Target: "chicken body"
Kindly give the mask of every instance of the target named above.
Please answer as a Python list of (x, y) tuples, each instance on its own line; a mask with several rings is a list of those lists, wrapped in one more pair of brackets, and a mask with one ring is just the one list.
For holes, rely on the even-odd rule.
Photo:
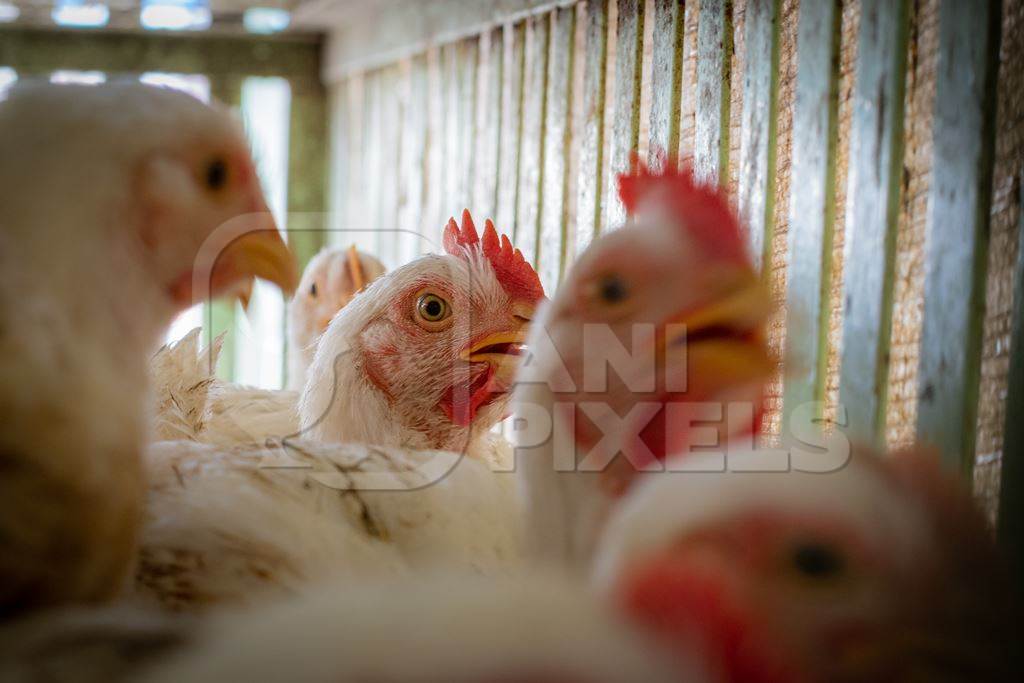
[[(144, 495), (140, 450), (145, 437), (146, 357), (175, 313), (192, 303), (195, 282), (206, 282), (207, 294), (228, 293), (258, 275), (292, 288), (297, 280), (294, 263), (269, 219), (242, 132), (230, 116), (180, 93), (128, 84), (92, 88), (28, 83), (16, 88), (0, 106), (0, 225), (0, 410), (7, 416), (0, 434), (0, 558), (0, 612), (6, 614), (43, 605), (107, 599), (120, 589), (133, 561)], [(198, 273), (197, 256), (213, 243), (220, 244), (221, 261)], [(222, 242), (209, 241), (219, 229)]]
[(317, 342), (337, 312), (346, 306), (357, 293), (386, 272), (379, 260), (369, 254), (357, 251), (353, 246), (346, 249), (326, 247), (310, 260), (304, 272), (298, 288), (288, 307), (288, 390), (300, 391), (305, 383), (307, 371), (312, 361)]

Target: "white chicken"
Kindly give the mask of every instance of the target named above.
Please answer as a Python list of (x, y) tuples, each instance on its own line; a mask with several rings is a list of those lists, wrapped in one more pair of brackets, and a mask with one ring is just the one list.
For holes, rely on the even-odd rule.
[(297, 391), (303, 388), (308, 368), (312, 360), (317, 341), (337, 312), (346, 306), (357, 293), (386, 272), (379, 260), (369, 254), (357, 251), (354, 245), (346, 249), (326, 247), (313, 257), (306, 266), (298, 288), (288, 307), (287, 347), (288, 351), (288, 389)]
[(0, 106), (0, 387), (0, 410), (5, 416), (0, 441), (0, 610), (4, 615), (40, 605), (104, 599), (118, 592), (133, 562), (145, 491), (140, 454), (145, 435), (146, 358), (175, 314), (207, 294), (232, 292), (259, 275), (290, 290), (298, 280), (295, 264), (269, 217), (243, 134), (231, 116), (180, 93), (131, 84), (84, 87), (28, 83), (17, 87)]

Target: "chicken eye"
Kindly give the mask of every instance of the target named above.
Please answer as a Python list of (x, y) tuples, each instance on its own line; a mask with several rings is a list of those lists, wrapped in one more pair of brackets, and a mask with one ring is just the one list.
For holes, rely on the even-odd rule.
[(623, 280), (618, 275), (610, 274), (603, 277), (599, 282), (597, 288), (597, 293), (604, 302), (610, 304), (617, 304), (623, 302), (628, 298), (629, 294), (628, 288)]
[(845, 561), (841, 554), (827, 545), (816, 542), (803, 542), (794, 547), (790, 558), (793, 568), (800, 576), (814, 580), (825, 580), (835, 578), (843, 574), (845, 567)]
[(316, 297), (317, 295), (317, 287), (315, 282), (311, 284), (310, 291), (310, 296), (312, 297)]
[(220, 190), (226, 185), (228, 174), (227, 164), (223, 159), (217, 158), (208, 163), (205, 172), (205, 182), (208, 188), (212, 190)]
[(449, 306), (447, 302), (439, 296), (432, 294), (424, 294), (419, 297), (417, 304), (417, 312), (422, 319), (428, 322), (438, 322), (448, 317), (449, 313)]

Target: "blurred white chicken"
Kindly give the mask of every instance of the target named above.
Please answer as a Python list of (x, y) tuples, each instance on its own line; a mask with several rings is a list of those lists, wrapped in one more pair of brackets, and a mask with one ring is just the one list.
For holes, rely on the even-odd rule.
[(312, 361), (317, 341), (337, 312), (346, 306), (357, 293), (386, 272), (379, 260), (369, 254), (357, 251), (354, 245), (346, 249), (326, 247), (310, 260), (305, 269), (298, 288), (288, 307), (288, 389), (297, 391), (303, 388), (308, 368)]
[(984, 525), (966, 492), (943, 478), (932, 457), (908, 452), (884, 461), (860, 449), (844, 467), (827, 473), (773, 472), (775, 453), (735, 453), (736, 471), (718, 471), (714, 455), (686, 455), (689, 471), (645, 474), (631, 486), (601, 534), (591, 588), (574, 576), (529, 572), (512, 579), (486, 580), (454, 574), (371, 582), (312, 585), (304, 597), (218, 619), (197, 633), (196, 644), (145, 680), (149, 682), (245, 680), (339, 683), (344, 681), (486, 683), (498, 680), (526, 683), (626, 681), (694, 683), (796, 683), (815, 680), (866, 683), (883, 680), (1011, 681), (1014, 635), (1009, 584)]
[[(203, 378), (202, 369), (211, 359), (198, 357), (194, 341), (161, 352), (185, 358), (155, 360), (156, 367), (196, 368), (188, 381), (163, 382), (170, 393), (188, 385), (191, 395), (165, 400), (165, 404), (194, 406), (205, 416), (188, 424), (201, 424), (192, 442), (157, 443), (148, 454), (152, 485), (138, 576), (139, 587), (173, 607), (204, 607), (212, 603), (263, 599), (260, 590), (289, 590), (330, 573), (364, 575), (446, 564), (488, 573), (501, 572), (517, 561), (522, 547), (515, 476), (491, 472), (507, 463), (511, 447), (490, 429), (504, 414), (525, 328), (543, 294), (537, 274), (488, 221), (481, 241), (467, 212), (461, 227), (450, 221), (445, 236), (447, 255), (423, 257), (378, 279), (336, 315), (318, 350), (302, 407), (308, 433), (324, 442), (289, 436), (270, 445), (241, 439), (225, 444), (206, 444), (214, 420), (217, 383)], [(348, 337), (354, 347), (349, 355), (339, 351)]]
[(208, 294), (236, 293), (258, 275), (291, 290), (298, 278), (295, 265), (268, 214), (243, 133), (231, 116), (181, 93), (132, 84), (85, 87), (29, 83), (16, 87), (0, 106), (0, 387), (0, 410), (5, 416), (0, 446), (0, 613), (54, 603), (103, 600), (118, 591), (133, 562), (145, 491), (140, 454), (145, 435), (146, 358), (175, 314)]

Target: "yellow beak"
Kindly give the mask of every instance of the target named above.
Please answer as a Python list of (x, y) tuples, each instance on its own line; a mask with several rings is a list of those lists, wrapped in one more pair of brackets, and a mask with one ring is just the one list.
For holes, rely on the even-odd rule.
[(254, 278), (260, 278), (278, 285), (285, 294), (291, 294), (298, 285), (300, 275), (296, 260), (278, 231), (272, 228), (248, 232), (231, 242), (220, 255), (211, 273), (211, 296), (236, 296), (246, 308), (251, 295)]
[(460, 354), (461, 359), (470, 362), (488, 362), (494, 369), (496, 378), (500, 381), (511, 383), (519, 366), (519, 349), (527, 340), (527, 323), (518, 329), (499, 332), (487, 336), (469, 348), (464, 350)]

